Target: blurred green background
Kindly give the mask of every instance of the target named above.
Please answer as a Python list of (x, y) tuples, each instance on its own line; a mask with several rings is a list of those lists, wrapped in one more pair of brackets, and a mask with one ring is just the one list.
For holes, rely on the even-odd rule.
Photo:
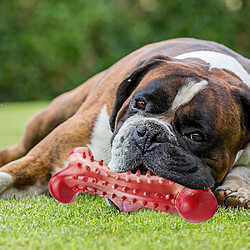
[(250, 1), (244, 0), (140, 0), (84, 0), (80, 1), (58, 0), (0, 0), (0, 102), (38, 100), (49, 100), (62, 93), (75, 87), (96, 73), (110, 66), (122, 57), (146, 44), (171, 38), (185, 36), (217, 41), (248, 57), (250, 56), (250, 36), (249, 23)]

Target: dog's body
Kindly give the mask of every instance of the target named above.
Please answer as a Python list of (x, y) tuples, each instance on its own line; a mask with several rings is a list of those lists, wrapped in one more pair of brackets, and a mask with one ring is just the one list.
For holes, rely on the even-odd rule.
[(214, 188), (220, 204), (250, 208), (250, 61), (218, 43), (186, 38), (180, 38), (146, 46), (132, 53), (105, 71), (95, 76), (76, 89), (58, 97), (48, 107), (33, 118), (28, 125), (23, 138), (17, 146), (0, 151), (0, 192), (2, 197), (32, 195), (44, 193), (47, 189), (48, 179), (58, 170), (62, 169), (71, 149), (78, 146), (89, 146), (97, 159), (104, 159), (113, 171), (120, 172), (139, 169), (143, 171), (148, 170), (155, 174), (195, 189)]

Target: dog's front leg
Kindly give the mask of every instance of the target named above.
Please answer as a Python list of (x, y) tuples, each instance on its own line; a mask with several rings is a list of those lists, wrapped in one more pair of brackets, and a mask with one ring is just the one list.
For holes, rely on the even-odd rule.
[(78, 146), (84, 146), (90, 142), (93, 127), (97, 117), (102, 107), (101, 103), (95, 106), (81, 107), (81, 110), (88, 110), (85, 112), (79, 112), (59, 126), (54, 130), (30, 151), (27, 155), (0, 168), (0, 196), (7, 197), (14, 195), (17, 197), (28, 195), (38, 195), (45, 192), (47, 189), (47, 184), (51, 176), (56, 170), (58, 168), (62, 168), (71, 149)]

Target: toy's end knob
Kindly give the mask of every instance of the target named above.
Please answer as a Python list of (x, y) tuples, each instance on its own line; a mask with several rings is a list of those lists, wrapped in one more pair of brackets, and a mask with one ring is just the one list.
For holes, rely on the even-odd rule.
[(57, 176), (57, 174), (51, 178), (49, 182), (49, 189), (50, 193), (54, 199), (55, 198), (58, 201), (62, 203), (71, 203), (75, 201), (78, 195), (79, 191), (74, 188), (69, 188), (63, 180), (62, 182), (62, 178), (59, 178), (62, 176)]
[(210, 189), (200, 190), (196, 190), (185, 188), (181, 191), (176, 199), (176, 208), (178, 209), (179, 213), (186, 221), (194, 223), (197, 223), (206, 221), (213, 217), (217, 209), (217, 200), (214, 195)]

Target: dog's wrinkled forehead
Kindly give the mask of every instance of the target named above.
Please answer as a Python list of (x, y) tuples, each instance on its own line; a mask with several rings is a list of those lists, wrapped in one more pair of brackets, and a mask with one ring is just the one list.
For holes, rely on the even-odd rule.
[[(159, 116), (170, 117), (180, 108), (190, 104), (192, 101), (192, 106), (195, 110), (195, 103), (199, 103), (199, 98), (200, 96), (204, 99), (203, 93), (206, 88), (208, 88), (209, 82), (205, 79), (197, 77), (188, 77), (176, 75), (171, 75), (157, 78), (152, 80), (148, 82), (146, 75), (144, 78), (131, 95), (127, 99), (123, 104), (117, 115), (116, 121), (122, 122), (139, 111), (141, 110), (134, 110), (134, 108), (137, 104), (137, 102), (145, 103), (146, 107), (143, 113), (147, 116)], [(149, 77), (152, 79), (152, 76)]]
[(153, 103), (158, 103), (159, 107), (154, 111), (157, 113), (168, 111), (174, 111), (181, 106), (187, 104), (197, 95), (208, 85), (208, 81), (204, 79), (192, 77), (169, 76), (169, 77), (158, 78), (150, 82), (144, 87), (138, 85), (138, 90), (135, 90), (134, 94), (130, 97), (133, 99), (137, 99), (144, 98), (149, 101)]
[(146, 73), (133, 91), (131, 96), (138, 91), (137, 95), (143, 92), (144, 94), (152, 97), (157, 96), (159, 101), (160, 97), (164, 95), (164, 100), (168, 99), (168, 104), (174, 101), (175, 97), (178, 95), (176, 102), (180, 102), (184, 101), (185, 95), (187, 95), (187, 100), (191, 100), (194, 95), (196, 94), (206, 86), (208, 82), (206, 76), (201, 74), (206, 70), (204, 66), (190, 65), (185, 65), (178, 62), (172, 61), (166, 61)]

